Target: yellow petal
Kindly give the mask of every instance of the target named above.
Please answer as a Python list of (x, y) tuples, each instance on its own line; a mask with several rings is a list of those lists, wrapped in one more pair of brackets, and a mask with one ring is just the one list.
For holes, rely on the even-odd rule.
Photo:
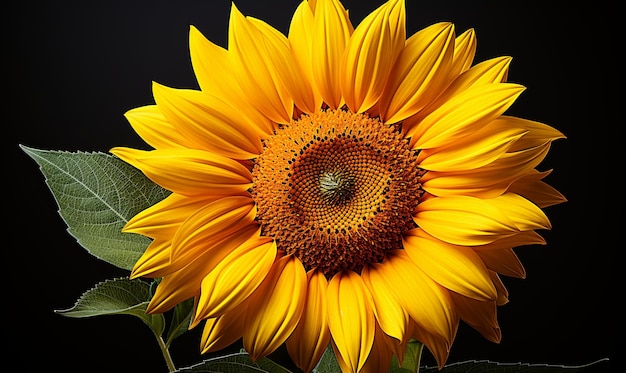
[(501, 306), (508, 303), (508, 298), (509, 294), (500, 277), (499, 274), (492, 270), (490, 270), (490, 274), (493, 282), (496, 287), (498, 294), (498, 298), (496, 302), (496, 306)]
[(408, 231), (403, 240), (403, 246), (409, 256), (417, 266), (436, 282), (452, 291), (474, 299), (483, 300), (495, 300), (497, 296), (496, 290), (490, 279), (489, 272), (480, 258), (473, 249), (465, 246), (453, 245), (437, 240), (420, 229)]
[(231, 9), (229, 24), (229, 36), (228, 40), (229, 52), (232, 52), (231, 69), (250, 103), (271, 120), (277, 123), (289, 123), (292, 117), (294, 103), (282, 81), (272, 59), (274, 53), (281, 53), (275, 50), (270, 38), (266, 35), (239, 11), (233, 2)]
[(159, 149), (151, 151), (145, 151), (128, 148), (117, 147), (110, 150), (113, 154), (142, 171), (146, 176), (159, 185), (178, 194), (189, 196), (219, 196), (236, 194), (245, 192), (251, 186), (251, 176), (250, 171), (238, 162), (232, 159), (217, 154), (195, 149)]
[(415, 214), (414, 219), (418, 226), (431, 235), (445, 242), (460, 245), (480, 245), (492, 242), (497, 239), (513, 234), (517, 231), (515, 223), (490, 200), (486, 200), (465, 196), (449, 196), (429, 199), (419, 204)]
[(373, 265), (373, 269), (380, 272), (380, 276), (387, 282), (410, 316), (419, 326), (451, 343), (455, 333), (455, 324), (452, 304), (447, 290), (436, 283), (421, 270), (410, 258), (405, 250), (394, 250), (382, 264)]
[(389, 123), (399, 122), (418, 112), (440, 93), (442, 83), (449, 78), (449, 71), (453, 59), (454, 47), (454, 26), (450, 23), (437, 23), (416, 33), (407, 40), (404, 49), (398, 59), (396, 64), (392, 70), (380, 103), (380, 109), (384, 122)]
[(249, 225), (234, 234), (216, 242), (211, 246), (204, 247), (202, 251), (193, 252), (186, 256), (180, 256), (178, 260), (172, 261), (162, 269), (156, 269), (151, 273), (151, 277), (164, 277), (160, 284), (166, 283), (161, 289), (157, 288), (148, 308), (154, 312), (165, 312), (181, 302), (199, 295), (202, 279), (230, 253), (237, 247), (246, 241), (253, 239), (254, 234), (258, 237), (260, 230), (256, 225)]
[(543, 212), (536, 206), (522, 197), (511, 193), (506, 194), (490, 199), (483, 199), (465, 196), (456, 196), (433, 198), (420, 203), (416, 209), (414, 219), (418, 226), (431, 235), (441, 240), (452, 244), (470, 246), (486, 244), (522, 231), (542, 228), (545, 229), (549, 228), (549, 221)]
[(466, 71), (471, 67), (475, 54), (477, 45), (475, 29), (470, 29), (455, 38), (455, 46), (452, 66), (450, 71), (456, 76)]
[(497, 83), (505, 82), (511, 59), (510, 57), (497, 57), (480, 63), (470, 68), (457, 77), (448, 85), (446, 89), (418, 113), (406, 119), (403, 123), (403, 128), (406, 133), (413, 131), (414, 127), (420, 124), (424, 118), (453, 98), (473, 86), (477, 85)]
[(436, 196), (443, 197), (462, 195), (480, 198), (494, 198), (504, 193), (510, 184), (514, 179), (515, 175), (508, 175), (515, 170), (510, 170), (509, 174), (504, 173), (500, 170), (494, 170), (487, 168), (492, 165), (487, 165), (484, 170), (482, 167), (479, 172), (445, 172), (429, 171), (426, 175), (429, 180), (423, 180), (423, 189), (429, 193)]
[(511, 150), (514, 151), (537, 147), (549, 142), (566, 138), (566, 137), (563, 133), (548, 125), (539, 122), (521, 118), (505, 115), (493, 121), (497, 124), (503, 126), (520, 128), (526, 130), (527, 132), (515, 145)]
[(324, 101), (333, 110), (341, 107), (343, 103), (339, 81), (341, 60), (347, 44), (353, 31), (353, 27), (342, 4), (336, 0), (318, 0), (315, 5), (313, 34), (311, 54), (314, 82)]
[(494, 343), (499, 343), (501, 339), (502, 335), (501, 331), (499, 327), (496, 312), (496, 305), (495, 301), (483, 301), (474, 299), (458, 294), (451, 292), (451, 297), (462, 320), (475, 329), (484, 337)]
[(306, 273), (300, 260), (293, 256), (284, 256), (276, 261), (265, 279), (250, 298), (250, 308), (256, 311), (246, 314), (243, 342), (244, 347), (254, 361), (268, 355), (285, 342), (299, 323), (305, 304), (307, 285)]
[(453, 97), (448, 101), (436, 109), (422, 120), (419, 125), (411, 129), (406, 136), (412, 138), (411, 142), (413, 147), (417, 149), (424, 149), (448, 145), (481, 128), (500, 115), (511, 105), (524, 89), (521, 85), (507, 83), (487, 84), (473, 86)]
[(265, 278), (275, 259), (277, 250), (275, 242), (267, 237), (257, 237), (246, 242), (235, 249), (227, 256), (212, 270), (202, 279), (201, 291), (196, 310), (195, 319), (212, 318), (229, 311), (243, 302), (260, 284)]
[(247, 301), (227, 313), (217, 317), (206, 320), (201, 337), (201, 354), (219, 351), (231, 345), (242, 337), (244, 324), (240, 321), (245, 318), (246, 312), (248, 308)]
[(535, 245), (537, 244), (542, 245), (546, 244), (546, 240), (534, 231), (524, 231), (495, 241), (486, 245), (474, 246), (473, 249), (478, 250), (493, 250), (506, 249), (519, 246)]
[(468, 171), (454, 172), (446, 172), (430, 171), (423, 176), (421, 180), (424, 189), (431, 194), (439, 196), (466, 195), (483, 198), (494, 198), (504, 193), (515, 180), (525, 175), (540, 163), (548, 153), (550, 142), (542, 146), (506, 153), (496, 160), (482, 167)]
[(177, 231), (172, 242), (173, 247), (171, 255), (172, 261), (180, 260), (179, 256), (196, 255), (215, 243), (249, 225), (253, 224), (256, 213), (256, 208), (252, 198), (244, 196), (229, 196), (217, 200), (206, 205), (199, 209), (187, 218)]
[(322, 356), (328, 345), (331, 337), (327, 317), (327, 302), (326, 295), (328, 283), (323, 273), (312, 269), (307, 275), (307, 294), (305, 306), (300, 321), (298, 325), (286, 342), (286, 348), (291, 358), (297, 366), (305, 372), (311, 372), (315, 367)]
[(267, 45), (267, 53), (265, 59), (269, 65), (270, 69), (275, 75), (274, 79), (281, 82), (284, 86), (292, 100), (299, 109), (307, 113), (312, 113), (317, 110), (315, 97), (313, 87), (309, 81), (305, 77), (305, 73), (294, 57), (290, 49), (290, 45), (288, 39), (281, 33), (263, 21), (253, 18), (248, 18), (251, 23), (259, 30), (263, 38), (263, 42)]
[(502, 249), (500, 250), (482, 250), (476, 251), (479, 255), (487, 267), (491, 270), (506, 276), (518, 278), (526, 278), (526, 273), (522, 263), (512, 249)]
[(443, 369), (450, 352), (451, 343), (447, 341), (442, 337), (436, 334), (431, 333), (413, 322), (412, 332), (412, 336), (426, 347), (431, 353), (435, 359), (439, 370)]
[(195, 76), (202, 91), (209, 94), (224, 98), (228, 102), (236, 102), (242, 98), (242, 92), (232, 72), (231, 68), (229, 52), (224, 48), (217, 45), (205, 38), (196, 27), (190, 25), (189, 40), (189, 45), (191, 61)]
[(545, 176), (550, 173), (549, 171), (545, 173), (541, 173), (535, 170), (531, 170), (529, 173), (519, 178), (510, 186), (509, 191), (520, 195), (532, 201), (537, 205), (542, 208), (562, 203), (567, 201), (566, 197), (553, 187), (542, 181)]
[(311, 87), (314, 97), (313, 108), (320, 108), (323, 101), (322, 97), (314, 83), (312, 59), (312, 52), (314, 17), (310, 4), (307, 0), (303, 0), (295, 11), (290, 24), (288, 35), (288, 39), (291, 51), (297, 63), (301, 68), (304, 76)]
[(162, 269), (169, 265), (170, 259), (171, 240), (159, 239), (154, 239), (133, 267), (130, 275), (130, 279), (133, 279), (145, 276), (148, 277), (157, 277), (150, 275), (154, 272)]
[(215, 200), (216, 199), (193, 197), (187, 197), (172, 193), (164, 199), (140, 212), (131, 218), (124, 226), (123, 231), (124, 232), (141, 234), (150, 237), (158, 236), (171, 238), (183, 222), (192, 214), (201, 208)]
[(527, 199), (515, 193), (507, 193), (493, 200), (499, 209), (512, 218), (516, 227), (520, 231), (527, 231), (537, 229), (551, 229), (551, 224), (548, 218), (543, 211), (536, 205)]
[(463, 138), (449, 146), (422, 150), (418, 157), (420, 163), (420, 167), (427, 170), (450, 172), (455, 171), (465, 171), (478, 168), (493, 162), (504, 154), (510, 148), (512, 144), (523, 136), (527, 131), (520, 128), (511, 128), (507, 129), (496, 126), (492, 122), (483, 128)]
[(266, 135), (271, 135), (275, 125), (255, 108), (247, 104), (247, 99), (238, 83), (233, 71), (231, 59), (233, 58), (230, 52), (206, 39), (196, 28), (192, 26), (190, 32), (190, 49), (192, 64), (199, 84), (203, 92), (213, 96), (219, 97), (233, 106), (240, 105), (240, 109), (245, 111), (240, 113), (248, 118), (249, 125), (257, 127), (263, 130)]
[(336, 274), (329, 283), (328, 290), (328, 320), (331, 334), (339, 352), (351, 372), (358, 372), (363, 367), (372, 348), (375, 331), (375, 318), (373, 313), (371, 296), (360, 276), (352, 271), (347, 271)]
[(153, 92), (157, 105), (169, 122), (183, 135), (189, 138), (196, 139), (197, 143), (205, 145), (200, 148), (227, 157), (238, 159), (247, 159), (256, 157), (262, 150), (261, 139), (264, 135), (263, 130), (247, 120), (241, 114), (242, 110), (231, 106), (220, 98), (199, 91), (191, 90), (170, 88), (154, 83)]
[(364, 267), (361, 274), (363, 281), (372, 295), (375, 315), (382, 330), (388, 335), (400, 341), (404, 341), (406, 334), (409, 316), (406, 310), (402, 307), (393, 290), (389, 286), (388, 282), (381, 278), (381, 273), (369, 267)]
[(138, 135), (148, 144), (157, 149), (162, 148), (189, 147), (197, 147), (197, 142), (184, 136), (170, 123), (165, 118), (155, 104), (128, 110), (124, 115)]
[[(400, 346), (399, 342), (391, 338), (377, 325), (372, 349), (364, 366), (359, 373), (379, 373), (388, 371), (392, 365), (392, 356), (395, 349), (389, 347)], [(405, 349), (403, 349), (400, 354), (399, 361), (402, 361), (402, 353), (404, 353)]]
[[(340, 84), (343, 97), (348, 107), (352, 112), (359, 113), (371, 108), (378, 100), (382, 93), (393, 65), (404, 46), (405, 31), (403, 26), (398, 29), (397, 25), (405, 23), (392, 18), (392, 10), (395, 17), (404, 16), (404, 1), (387, 2), (371, 13), (357, 26), (348, 43), (341, 64)], [(396, 35), (399, 31), (400, 35)]]

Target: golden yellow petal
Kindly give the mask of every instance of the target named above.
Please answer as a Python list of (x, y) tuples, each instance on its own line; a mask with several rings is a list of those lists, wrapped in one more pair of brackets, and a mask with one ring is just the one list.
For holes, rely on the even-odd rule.
[(411, 138), (411, 145), (417, 149), (424, 149), (449, 145), (481, 128), (502, 114), (511, 105), (524, 89), (524, 87), (516, 84), (508, 83), (493, 83), (473, 86), (451, 98), (423, 119), (418, 126), (412, 128), (407, 132), (406, 136)]
[(388, 335), (400, 341), (404, 341), (406, 334), (409, 317), (407, 311), (403, 308), (394, 291), (390, 288), (388, 283), (385, 279), (381, 277), (382, 273), (367, 266), (362, 269), (361, 276), (365, 284), (372, 296), (375, 315), (382, 330)]
[(110, 150), (113, 154), (142, 171), (146, 176), (159, 185), (178, 194), (189, 196), (220, 196), (244, 193), (251, 185), (251, 175), (249, 170), (237, 161), (217, 154), (195, 149), (159, 149), (151, 151), (145, 151), (129, 148), (117, 147)]
[(190, 32), (190, 48), (192, 64), (199, 84), (203, 92), (221, 98), (232, 106), (238, 107), (240, 111), (240, 116), (246, 116), (250, 125), (260, 128), (266, 135), (270, 135), (275, 128), (275, 124), (255, 108), (247, 103), (247, 98), (237, 81), (232, 69), (232, 53), (206, 39), (196, 28), (192, 26)]
[(507, 237), (502, 238), (486, 245), (474, 246), (473, 249), (478, 250), (491, 250), (506, 249), (519, 246), (535, 245), (537, 244), (541, 245), (545, 245), (546, 243), (545, 239), (535, 231), (523, 231)]
[(219, 351), (231, 345), (242, 337), (244, 324), (240, 321), (245, 318), (248, 308), (247, 302), (245, 302), (227, 313), (217, 317), (206, 320), (201, 337), (201, 354)]
[(253, 360), (267, 356), (287, 340), (300, 321), (307, 296), (307, 281), (305, 269), (299, 259), (293, 256), (285, 256), (276, 260), (267, 277), (250, 297), (250, 308), (256, 310), (247, 314), (245, 320), (245, 327), (243, 335), (243, 344)]
[[(509, 169), (509, 172), (497, 169), (490, 169), (492, 163), (482, 168), (465, 172), (444, 172), (430, 171), (425, 175), (428, 180), (423, 180), (423, 189), (429, 193), (436, 196), (443, 197), (462, 195), (480, 198), (494, 198), (504, 193), (518, 174), (517, 170)], [(513, 175), (509, 174), (516, 173)]]
[(451, 71), (454, 75), (454, 77), (468, 70), (472, 65), (476, 50), (477, 44), (475, 29), (469, 29), (455, 38), (455, 46), (452, 66)]
[(413, 320), (421, 327), (434, 334), (440, 336), (451, 344), (455, 331), (454, 314), (448, 291), (436, 283), (421, 270), (410, 258), (405, 250), (394, 250), (382, 264), (373, 265), (371, 270), (380, 272), (380, 278), (388, 283), (388, 288), (393, 290), (397, 298)]
[(420, 167), (427, 170), (441, 171), (446, 172), (461, 171), (465, 171), (482, 167), (493, 162), (507, 152), (513, 143), (522, 137), (527, 131), (521, 128), (502, 128), (498, 126), (494, 126), (492, 122), (476, 132), (471, 134), (448, 146), (422, 150), (419, 155)]
[(153, 94), (158, 107), (166, 118), (183, 136), (193, 139), (198, 144), (202, 145), (202, 149), (235, 159), (249, 159), (258, 156), (262, 149), (261, 138), (265, 136), (263, 130), (247, 120), (241, 115), (242, 109), (234, 107), (217, 97), (199, 91), (183, 89), (174, 89), (153, 83)]
[(241, 90), (230, 68), (230, 57), (228, 51), (224, 48), (215, 44), (204, 37), (196, 27), (190, 25), (189, 38), (189, 45), (191, 61), (195, 76), (202, 91), (223, 98), (228, 102), (236, 102), (242, 97)]
[(514, 249), (503, 249), (499, 250), (476, 250), (477, 253), (489, 269), (498, 273), (509, 277), (522, 278), (526, 278), (526, 273), (523, 265), (513, 250)]
[(415, 114), (439, 94), (445, 81), (449, 78), (449, 72), (452, 63), (454, 50), (454, 28), (453, 24), (445, 22), (435, 24), (417, 32), (407, 40), (404, 48), (389, 76), (389, 80), (380, 100), (380, 109), (384, 122), (389, 123), (399, 122)]
[(146, 313), (150, 314), (155, 313), (162, 313), (171, 309), (180, 303), (196, 296), (199, 292), (199, 284), (202, 278), (200, 273), (192, 273), (186, 272), (181, 274), (185, 276), (186, 281), (180, 281), (180, 276), (167, 276), (162, 278), (157, 287), (146, 309)]
[(275, 242), (267, 237), (256, 237), (253, 239), (245, 242), (221, 260), (219, 264), (204, 277), (201, 284), (201, 291), (195, 315), (196, 320), (215, 317), (227, 312), (241, 304), (260, 284), (265, 278), (275, 259), (277, 250)]
[(256, 212), (256, 207), (251, 197), (241, 196), (228, 196), (209, 203), (189, 216), (177, 231), (173, 238), (171, 255), (172, 261), (179, 260), (179, 256), (196, 255), (215, 243), (245, 227), (254, 223)]
[(312, 83), (304, 77), (308, 76), (297, 62), (290, 49), (290, 45), (288, 39), (281, 33), (263, 21), (253, 18), (247, 18), (260, 32), (263, 41), (267, 47), (266, 54), (264, 58), (269, 66), (269, 70), (275, 75), (274, 80), (282, 83), (296, 106), (302, 111), (308, 113), (313, 113), (320, 107), (316, 105), (316, 99)]
[(312, 59), (312, 52), (314, 17), (310, 4), (307, 0), (303, 0), (295, 11), (291, 21), (288, 34), (288, 38), (290, 49), (298, 65), (301, 67), (303, 75), (309, 83), (311, 87), (314, 96), (313, 107), (320, 108), (323, 101), (322, 97), (314, 83)]
[(178, 288), (177, 294), (168, 294), (165, 288), (156, 292), (151, 301), (149, 308), (155, 312), (165, 312), (179, 303), (186, 300), (199, 295), (202, 279), (230, 253), (237, 247), (246, 241), (252, 239), (255, 234), (258, 237), (260, 230), (256, 225), (249, 225), (239, 231), (235, 234), (229, 236), (222, 240), (217, 242), (211, 246), (207, 246), (203, 251), (181, 256), (162, 269), (156, 269), (149, 275), (152, 277), (163, 277), (163, 281), (170, 284), (171, 288)]
[(151, 274), (166, 267), (170, 262), (170, 258), (171, 240), (163, 239), (154, 239), (133, 267), (130, 275), (130, 279), (133, 279), (146, 276), (147, 277), (153, 277)]
[(462, 320), (475, 329), (485, 338), (490, 341), (496, 343), (500, 342), (502, 335), (497, 318), (495, 301), (483, 301), (474, 299), (458, 294), (451, 292), (451, 297)]
[(518, 194), (530, 200), (537, 205), (542, 208), (562, 203), (567, 201), (567, 198), (555, 188), (542, 181), (542, 179), (550, 173), (550, 171), (541, 173), (535, 170), (531, 170), (525, 175), (516, 180), (509, 188), (510, 192)]
[(331, 338), (327, 316), (328, 311), (326, 295), (328, 283), (323, 273), (315, 270), (312, 270), (307, 273), (307, 294), (305, 306), (300, 321), (298, 325), (286, 342), (286, 348), (291, 358), (297, 366), (305, 372), (311, 372), (321, 358), (329, 343)]
[(436, 282), (452, 291), (477, 300), (495, 300), (497, 296), (496, 290), (490, 278), (489, 273), (481, 259), (472, 248), (445, 243), (427, 234), (421, 228), (408, 231), (403, 240), (403, 246), (409, 256), (418, 267), (432, 279)]
[(550, 221), (541, 208), (527, 199), (515, 193), (505, 193), (505, 194), (492, 200), (497, 206), (497, 207), (511, 218), (519, 231), (525, 231), (537, 229), (550, 229), (551, 225)]
[(422, 177), (423, 188), (431, 194), (439, 196), (466, 195), (482, 198), (494, 198), (504, 193), (515, 180), (525, 175), (540, 163), (548, 153), (550, 142), (537, 147), (505, 153), (498, 159), (482, 167), (464, 172), (446, 172), (430, 171)]
[(412, 332), (412, 336), (423, 344), (431, 353), (435, 358), (437, 365), (440, 370), (444, 367), (450, 352), (451, 343), (444, 338), (436, 334), (434, 334), (413, 322)]
[(466, 196), (451, 196), (428, 199), (419, 204), (414, 215), (414, 219), (418, 226), (431, 235), (438, 239), (452, 244), (469, 246), (486, 244), (498, 239), (518, 232), (514, 219), (503, 212), (495, 201), (496, 198), (487, 200)]
[(196, 147), (197, 145), (195, 141), (184, 136), (170, 123), (165, 118), (155, 104), (128, 110), (124, 115), (135, 131), (144, 141), (155, 149), (162, 148), (189, 147)]
[(496, 302), (496, 306), (501, 306), (509, 302), (508, 298), (509, 294), (499, 275), (499, 274), (492, 270), (490, 270), (490, 274), (493, 282), (496, 287), (498, 294), (498, 298)]
[(453, 80), (442, 93), (441, 93), (425, 107), (416, 114), (406, 119), (403, 123), (403, 129), (406, 133), (411, 132), (413, 128), (421, 123), (424, 118), (456, 96), (475, 85), (498, 83), (506, 81), (507, 72), (511, 61), (511, 57), (497, 57), (477, 64), (464, 72)]
[(282, 72), (276, 71), (275, 61), (273, 61), (273, 54), (278, 53), (270, 38), (241, 13), (233, 3), (231, 7), (229, 26), (228, 49), (232, 54), (231, 69), (249, 102), (267, 117), (277, 123), (289, 123), (292, 117), (294, 101), (278, 75)]
[(314, 22), (311, 55), (314, 82), (325, 103), (332, 109), (340, 108), (343, 104), (340, 86), (340, 70), (341, 60), (347, 44), (354, 29), (342, 4), (337, 0), (317, 0), (314, 9)]
[[(388, 371), (392, 365), (392, 355), (394, 350), (390, 350), (390, 344), (400, 345), (400, 343), (387, 336), (380, 326), (376, 324), (376, 329), (373, 346), (371, 351), (365, 364), (359, 373), (379, 373)], [(399, 361), (402, 361), (403, 356), (399, 356)]]
[(375, 330), (375, 319), (373, 311), (371, 295), (359, 275), (351, 271), (337, 273), (330, 281), (328, 288), (328, 319), (330, 331), (339, 353), (351, 372), (359, 372), (365, 363), (373, 345)]
[[(384, 4), (367, 16), (355, 29), (346, 47), (341, 64), (340, 84), (342, 95), (349, 109), (356, 113), (364, 112), (376, 104), (384, 89), (388, 77), (397, 58), (404, 46), (405, 31), (403, 27), (398, 30), (397, 25), (405, 23), (391, 18), (392, 14), (396, 16), (404, 16), (404, 11), (396, 8), (404, 9), (404, 2), (395, 0)], [(401, 32), (401, 37), (395, 34)]]
[(158, 236), (171, 238), (182, 223), (193, 213), (215, 199), (196, 197), (187, 197), (173, 193), (162, 200), (140, 212), (131, 218), (124, 226), (123, 232), (141, 234), (150, 237)]
[(539, 122), (521, 118), (505, 115), (495, 120), (496, 124), (512, 128), (514, 127), (526, 130), (528, 132), (512, 147), (511, 151), (515, 151), (538, 147), (546, 143), (560, 139), (565, 139), (566, 137), (563, 133), (548, 125)]

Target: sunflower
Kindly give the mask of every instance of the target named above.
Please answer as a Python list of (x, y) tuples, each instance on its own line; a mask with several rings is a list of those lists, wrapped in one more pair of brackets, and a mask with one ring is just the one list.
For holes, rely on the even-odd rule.
[(266, 356), (284, 344), (295, 365), (310, 373), (330, 344), (344, 372), (388, 370), (394, 354), (401, 361), (407, 342), (413, 338), (425, 345), (441, 368), (445, 363), (461, 320), (493, 342), (501, 340), (495, 308), (507, 302), (508, 293), (499, 276), (525, 277), (524, 269), (512, 248), (546, 243), (537, 231), (552, 228), (543, 208), (566, 201), (562, 194), (542, 180), (551, 172), (536, 170), (555, 140), (565, 135), (545, 124), (504, 114), (525, 88), (506, 80), (511, 57), (498, 57), (475, 64), (476, 36), (472, 28), (457, 35), (453, 23), (439, 22), (406, 37), (404, 0), (388, 0), (354, 27), (339, 0), (303, 0), (293, 14), (287, 36), (261, 20), (245, 16), (232, 4), (227, 49), (214, 44), (192, 26), (190, 30), (190, 54), (199, 89), (177, 89), (153, 83), (154, 104), (130, 110), (124, 116), (152, 150), (117, 147), (110, 151), (172, 194), (132, 218), (123, 231), (150, 237), (151, 243), (133, 269), (130, 277), (162, 278), (148, 307), (148, 313), (162, 313), (189, 299), (195, 299), (192, 328), (202, 324), (201, 352), (219, 351), (240, 339), (253, 360)]

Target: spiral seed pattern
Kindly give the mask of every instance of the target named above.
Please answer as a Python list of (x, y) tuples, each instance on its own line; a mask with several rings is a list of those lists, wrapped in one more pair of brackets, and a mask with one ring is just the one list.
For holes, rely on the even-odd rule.
[(402, 249), (402, 233), (416, 226), (411, 215), (424, 192), (421, 187), (420, 178), (425, 171), (419, 168), (415, 152), (409, 148), (408, 142), (397, 129), (384, 124), (376, 118), (341, 110), (329, 110), (306, 115), (277, 130), (275, 135), (265, 140), (263, 153), (256, 159), (253, 168), (253, 186), (251, 192), (258, 208), (257, 217), (263, 235), (272, 237), (276, 240), (278, 248), (298, 257), (307, 269), (318, 268), (329, 277), (342, 270), (347, 269), (359, 272), (365, 264), (382, 261), (386, 250)]

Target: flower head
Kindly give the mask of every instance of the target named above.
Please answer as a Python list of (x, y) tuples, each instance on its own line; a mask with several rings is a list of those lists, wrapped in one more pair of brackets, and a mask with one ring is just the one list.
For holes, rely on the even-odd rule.
[(549, 173), (536, 170), (554, 140), (565, 136), (548, 125), (504, 114), (525, 88), (506, 81), (510, 58), (504, 57), (473, 63), (476, 41), (473, 29), (457, 34), (452, 23), (437, 23), (406, 38), (404, 0), (389, 0), (354, 27), (339, 0), (308, 0), (297, 6), (287, 36), (260, 20), (245, 16), (232, 5), (227, 49), (208, 41), (193, 26), (190, 31), (190, 54), (200, 89), (177, 89), (153, 84), (155, 104), (131, 110), (125, 115), (135, 130), (153, 149), (113, 148), (112, 152), (173, 193), (134, 217), (123, 229), (152, 238), (152, 242), (134, 268), (131, 277), (162, 277), (147, 312), (163, 312), (188, 299), (195, 299), (194, 327), (203, 322), (202, 352), (219, 350), (240, 339), (254, 360), (267, 355), (284, 343), (292, 359), (303, 371), (311, 371), (330, 342), (344, 372), (373, 371), (389, 367), (393, 353), (400, 359), (410, 337), (423, 343), (443, 367), (461, 319), (495, 343), (501, 339), (495, 308), (507, 302), (507, 293), (499, 275), (522, 277), (526, 274), (512, 248), (519, 246), (546, 243), (536, 231), (551, 228), (542, 208), (565, 201), (565, 197), (542, 180)]

